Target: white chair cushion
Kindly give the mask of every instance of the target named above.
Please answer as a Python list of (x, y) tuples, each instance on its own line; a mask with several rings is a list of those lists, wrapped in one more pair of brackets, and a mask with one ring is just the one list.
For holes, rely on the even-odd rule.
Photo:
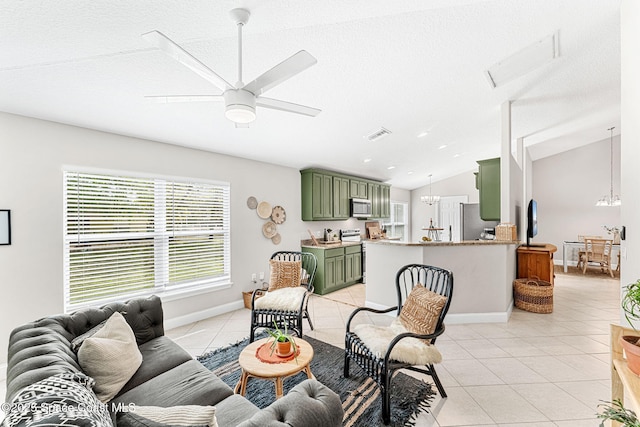
[[(356, 325), (352, 330), (377, 358), (383, 358), (392, 339), (399, 334), (408, 332), (397, 318), (387, 327), (365, 324)], [(427, 365), (441, 362), (442, 358), (441, 354), (435, 346), (427, 343), (423, 340), (410, 337), (401, 340), (393, 349), (391, 355), (391, 359), (415, 365)]]
[(292, 311), (296, 311), (299, 310), (306, 291), (305, 287), (299, 287), (295, 288), (283, 288), (273, 291), (268, 292), (262, 297), (256, 299), (254, 305), (256, 309), (266, 309)]

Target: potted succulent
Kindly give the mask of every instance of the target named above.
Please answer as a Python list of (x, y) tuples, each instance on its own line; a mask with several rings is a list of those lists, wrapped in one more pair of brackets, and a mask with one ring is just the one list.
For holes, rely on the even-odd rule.
[(620, 400), (615, 400), (612, 402), (606, 402), (606, 404), (601, 404), (598, 406), (604, 408), (603, 412), (598, 414), (597, 417), (601, 419), (600, 427), (604, 427), (606, 420), (616, 421), (622, 423), (623, 426), (628, 427), (640, 427), (640, 423), (634, 411), (625, 408)]
[(297, 346), (293, 335), (288, 333), (286, 321), (284, 325), (284, 332), (280, 329), (274, 320), (274, 329), (266, 331), (274, 340), (271, 344), (271, 355), (275, 351), (277, 356), (284, 357), (289, 356), (293, 353), (297, 363)]
[[(635, 329), (634, 321), (640, 320), (640, 278), (635, 282), (625, 287), (625, 293), (621, 303), (626, 318), (630, 325)], [(640, 339), (636, 336), (625, 335), (620, 338), (620, 342), (626, 354), (628, 366), (630, 370), (640, 376)]]

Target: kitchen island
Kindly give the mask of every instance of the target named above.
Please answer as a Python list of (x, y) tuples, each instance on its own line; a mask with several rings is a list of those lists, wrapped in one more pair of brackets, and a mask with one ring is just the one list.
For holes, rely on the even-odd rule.
[(373, 308), (385, 308), (395, 305), (397, 299), (395, 283), (395, 276), (399, 269), (408, 264), (428, 264), (453, 271), (454, 282), (452, 302), (446, 320), (446, 324), (502, 322), (507, 322), (513, 307), (512, 284), (516, 276), (516, 249), (520, 242), (512, 241), (479, 240), (455, 242), (435, 242), (413, 243), (382, 240), (367, 242), (366, 269), (367, 273), (366, 296), (366, 305)]

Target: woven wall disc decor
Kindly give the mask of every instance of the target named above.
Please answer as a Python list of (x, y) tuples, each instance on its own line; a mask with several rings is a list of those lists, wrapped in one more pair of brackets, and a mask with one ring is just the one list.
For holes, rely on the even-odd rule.
[(276, 233), (271, 239), (273, 244), (278, 245), (281, 241), (281, 235), (278, 233)]
[(272, 211), (271, 216), (272, 221), (276, 223), (277, 224), (281, 224), (285, 222), (286, 218), (286, 213), (283, 207), (281, 206), (275, 206)]
[(260, 218), (265, 219), (269, 218), (271, 216), (272, 210), (271, 205), (267, 202), (263, 201), (258, 204), (257, 209), (257, 213)]
[(258, 205), (257, 199), (255, 197), (251, 196), (247, 199), (247, 205), (249, 209), (256, 209), (256, 208)]
[(277, 227), (275, 223), (271, 221), (266, 221), (262, 228), (263, 234), (265, 237), (270, 239), (274, 237), (277, 233)]

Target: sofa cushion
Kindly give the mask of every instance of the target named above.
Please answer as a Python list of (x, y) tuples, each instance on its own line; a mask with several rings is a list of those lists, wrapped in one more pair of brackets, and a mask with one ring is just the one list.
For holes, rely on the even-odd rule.
[(122, 394), (147, 381), (158, 375), (167, 371), (185, 362), (193, 359), (189, 353), (169, 338), (165, 336), (161, 336), (138, 346), (143, 358), (142, 364), (131, 378), (122, 388), (118, 393), (118, 395)]
[(107, 402), (113, 398), (134, 374), (142, 362), (142, 355), (139, 351), (133, 331), (121, 314), (117, 311), (109, 319), (102, 328), (91, 337), (86, 339), (78, 352), (78, 360), (84, 371), (96, 381), (95, 390), (96, 394), (101, 401)]
[(107, 427), (113, 425), (106, 407), (97, 398), (92, 389), (95, 380), (81, 373), (64, 373), (52, 376), (32, 384), (20, 391), (12, 401), (11, 409), (7, 415), (3, 425), (11, 427), (22, 426), (46, 426), (69, 425), (78, 426)]
[(242, 422), (249, 419), (261, 410), (258, 407), (245, 398), (238, 394), (235, 394), (216, 404), (216, 416), (219, 426), (236, 426)]
[[(169, 424), (157, 422), (139, 415), (134, 412), (119, 412), (116, 421), (116, 425), (119, 427), (173, 427), (173, 424)], [(187, 427), (209, 427), (206, 425), (191, 425)]]
[(216, 406), (220, 401), (233, 394), (233, 390), (196, 360), (190, 360), (141, 384), (125, 393), (119, 395), (112, 400), (112, 405), (128, 405), (132, 403), (143, 406), (159, 406), (166, 407), (180, 405), (209, 405)]
[(344, 413), (339, 396), (334, 392), (316, 380), (309, 379), (295, 386), (286, 396), (277, 400), (269, 406), (255, 414), (249, 419), (237, 425), (237, 427), (279, 427), (302, 426), (341, 426)]

